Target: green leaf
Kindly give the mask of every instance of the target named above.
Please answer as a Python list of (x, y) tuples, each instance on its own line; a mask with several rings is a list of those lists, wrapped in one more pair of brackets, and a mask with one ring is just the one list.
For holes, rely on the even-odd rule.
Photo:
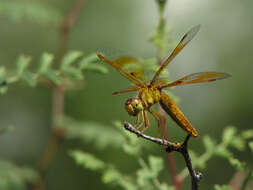
[(127, 154), (131, 156), (140, 156), (142, 153), (144, 148), (146, 148), (148, 144), (140, 139), (141, 138), (136, 138), (136, 135), (134, 135), (131, 133), (125, 130), (123, 123), (119, 121), (115, 121), (114, 123), (115, 127), (119, 129), (124, 136), (124, 143), (122, 144), (123, 148), (123, 151)]
[(141, 146), (135, 146), (132, 144), (123, 144), (123, 151), (127, 154), (132, 156), (136, 156), (140, 155), (141, 152), (140, 147)]
[(207, 152), (213, 152), (214, 151), (216, 147), (216, 143), (213, 141), (215, 140), (213, 140), (208, 136), (204, 136), (203, 141), (203, 143)]
[(74, 150), (69, 152), (70, 156), (73, 157), (77, 164), (83, 166), (83, 167), (91, 170), (96, 171), (103, 169), (104, 169), (105, 165), (106, 164), (102, 161), (98, 159), (94, 156), (92, 154), (86, 153), (82, 151), (76, 150)]
[[(146, 70), (147, 68), (147, 71), (153, 72), (152, 73), (157, 71), (158, 70), (160, 66), (157, 64), (157, 60), (154, 58), (150, 58), (148, 59), (140, 60), (140, 65), (141, 63)], [(167, 78), (170, 76), (166, 76)]]
[(253, 153), (253, 141), (249, 142), (248, 144), (250, 148), (252, 153)]
[(68, 53), (64, 56), (61, 66), (61, 70), (62, 68), (63, 70), (68, 68), (72, 64), (83, 55), (82, 52), (78, 51), (72, 51)]
[(79, 67), (82, 71), (88, 64), (96, 63), (99, 63), (100, 60), (98, 58), (96, 53), (92, 53), (92, 54), (86, 56), (81, 59), (82, 60), (78, 62)]
[(37, 82), (37, 76), (34, 74), (28, 71), (24, 71), (26, 72), (23, 72), (22, 77), (28, 84), (29, 86), (34, 87), (36, 86)]
[(42, 57), (41, 55), (40, 67), (38, 71), (38, 72), (43, 74), (47, 72), (50, 68), (52, 64), (52, 62), (54, 58), (55, 57), (51, 54), (47, 53), (43, 53)]
[(39, 176), (37, 172), (34, 170), (30, 168), (26, 167), (19, 167), (7, 161), (0, 160), (0, 189), (7, 190), (14, 190), (12, 189), (25, 190), (26, 188), (26, 184), (28, 183), (32, 183), (37, 180)]
[(227, 126), (223, 132), (222, 143), (226, 145), (230, 144), (233, 140), (235, 136), (237, 131), (235, 127), (233, 126), (229, 126), (228, 128)]
[(83, 79), (83, 76), (80, 68), (78, 68), (78, 65), (72, 65), (83, 55), (82, 52), (77, 51), (73, 51), (71, 52), (70, 52), (66, 55), (64, 57), (60, 68), (63, 73), (68, 76), (79, 80)]
[(2, 94), (6, 93), (8, 89), (8, 85), (6, 75), (6, 70), (4, 66), (0, 66), (0, 94)]
[(137, 170), (137, 182), (138, 186), (143, 187), (152, 186), (151, 179), (153, 179), (153, 175), (148, 168), (144, 168)]
[(111, 167), (107, 169), (106, 169), (104, 173), (103, 174), (102, 179), (103, 183), (107, 184), (112, 183), (119, 182), (117, 181), (122, 180), (121, 177), (122, 179), (120, 172), (115, 169), (116, 168)]
[(215, 190), (232, 190), (232, 188), (228, 185), (221, 185), (215, 184), (214, 187)]
[(124, 131), (125, 137), (125, 143), (123, 145), (123, 151), (127, 154), (131, 156), (140, 156), (142, 154), (144, 146), (143, 141), (139, 140), (141, 139), (136, 138), (136, 136), (126, 131)]
[(159, 172), (162, 171), (162, 170), (164, 166), (163, 159), (159, 157), (153, 156), (149, 156), (149, 165), (152, 172), (154, 176), (154, 177), (158, 177)]
[(74, 67), (68, 67), (68, 68), (63, 70), (63, 73), (68, 76), (75, 79), (80, 80), (84, 78), (82, 73), (81, 70)]
[[(142, 66), (146, 71), (149, 74), (147, 75), (151, 75), (152, 78), (154, 72), (156, 72), (159, 68), (160, 67), (157, 63), (157, 60), (154, 58), (150, 58), (152, 59), (146, 59), (143, 61), (141, 61)], [(168, 80), (170, 76), (170, 74), (168, 70), (166, 69), (162, 71), (159, 77), (160, 78), (164, 80), (166, 79)]]
[(80, 69), (84, 71), (90, 71), (104, 74), (108, 73), (108, 68), (102, 64), (99, 63), (99, 60), (96, 53), (93, 53), (89, 55), (82, 58), (82, 60), (78, 62), (79, 68)]
[(128, 178), (122, 174), (117, 170), (113, 167), (106, 168), (103, 174), (102, 179), (103, 183), (107, 184), (111, 184), (119, 186), (126, 190), (137, 190), (136, 185), (131, 182), (134, 180), (129, 180), (129, 178)]
[(29, 65), (29, 64), (31, 60), (31, 58), (23, 55), (19, 56), (19, 57), (17, 61), (17, 74), (20, 78), (21, 77)]
[(125, 140), (121, 133), (109, 126), (104, 125), (96, 122), (88, 122), (78, 121), (65, 117), (63, 120), (62, 124), (59, 126), (63, 126), (66, 131), (66, 137), (70, 139), (79, 139), (84, 142), (87, 143), (91, 143), (99, 149), (104, 149), (108, 147), (112, 148), (121, 148), (125, 141)]
[(246, 144), (245, 139), (244, 141), (241, 137), (235, 136), (237, 137), (234, 137), (232, 141), (230, 143), (231, 146), (241, 151), (245, 150)]
[(211, 155), (213, 155), (212, 153), (208, 152), (207, 152), (202, 155), (201, 156), (191, 150), (189, 151), (190, 155), (193, 165), (197, 168), (204, 169), (206, 166), (207, 161), (210, 159)]
[(247, 139), (245, 140), (252, 138), (253, 136), (253, 130), (251, 129), (247, 130), (242, 131), (240, 136), (244, 139)]
[(52, 70), (53, 69), (48, 69), (44, 74), (44, 76), (48, 78), (52, 81), (57, 85), (60, 85), (61, 83), (61, 78), (57, 75), (56, 71)]
[(228, 159), (232, 156), (234, 155), (227, 149), (226, 148), (225, 146), (221, 146), (221, 145), (217, 147), (215, 151), (215, 154), (224, 158), (227, 158)]
[(1, 1), (0, 4), (0, 13), (2, 17), (6, 17), (16, 22), (19, 22), (28, 21), (40, 24), (52, 24), (49, 26), (53, 26), (57, 24), (61, 23), (63, 17), (59, 11), (50, 7), (45, 4), (41, 3), (37, 1), (28, 1), (13, 0), (9, 1)]
[(244, 170), (244, 166), (245, 164), (241, 162), (237, 159), (233, 157), (230, 157), (229, 160), (230, 164), (238, 170), (240, 171)]
[(107, 74), (108, 72), (107, 66), (106, 68), (104, 65), (100, 65), (95, 63), (91, 64), (89, 64), (85, 67), (82, 69), (85, 71), (90, 71), (99, 73), (103, 74)]
[(137, 183), (141, 188), (150, 189), (154, 189), (153, 185), (154, 186), (153, 182), (155, 179), (156, 181), (159, 174), (159, 173), (163, 168), (163, 160), (159, 157), (154, 156), (150, 156), (148, 160), (149, 160), (148, 162), (149, 164), (147, 165), (144, 160), (140, 159), (139, 160), (140, 165), (141, 163), (142, 168), (137, 171)]
[(36, 181), (39, 177), (38, 172), (33, 169), (27, 167), (24, 167), (20, 168), (17, 172), (22, 180), (26, 182), (32, 183), (32, 182)]
[(160, 190), (174, 190), (174, 187), (173, 186), (169, 186), (165, 183), (161, 183), (159, 187), (157, 188)]
[(28, 67), (31, 60), (31, 58), (23, 55), (22, 55), (20, 56), (19, 57), (17, 63), (17, 76), (23, 79), (27, 82), (29, 86), (33, 87), (36, 86), (37, 80), (37, 75), (34, 74), (27, 70)]

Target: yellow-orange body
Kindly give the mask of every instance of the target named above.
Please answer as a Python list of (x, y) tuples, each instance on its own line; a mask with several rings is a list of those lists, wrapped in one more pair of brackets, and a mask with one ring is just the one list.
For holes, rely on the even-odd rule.
[(185, 117), (183, 113), (170, 97), (164, 93), (161, 93), (161, 95), (160, 104), (166, 113), (170, 115), (173, 120), (183, 129), (194, 137), (197, 137), (198, 135), (197, 131), (193, 127), (189, 120)]
[(141, 99), (144, 109), (148, 109), (149, 108), (156, 103), (158, 103), (160, 101), (161, 95), (161, 91), (159, 90), (155, 87), (144, 87), (139, 90), (138, 98)]
[(197, 137), (198, 135), (197, 131), (195, 130), (190, 122), (179, 108), (169, 96), (156, 87), (144, 87), (139, 90), (138, 98), (141, 100), (143, 107), (145, 110), (149, 110), (151, 106), (159, 102), (161, 106), (167, 114), (169, 114), (174, 121), (183, 129), (194, 137)]
[[(181, 85), (201, 83), (210, 82), (223, 79), (231, 76), (225, 73), (215, 72), (204, 72), (194, 73), (186, 76), (173, 82), (168, 84), (164, 84), (162, 80), (158, 80), (158, 78), (161, 73), (165, 68), (174, 58), (193, 38), (199, 30), (200, 25), (193, 27), (190, 31), (185, 34), (179, 43), (170, 55), (162, 62), (160, 67), (155, 74), (153, 78), (150, 82), (146, 82), (142, 81), (138, 76), (144, 72), (138, 72), (138, 70), (132, 71), (124, 71), (122, 67), (128, 63), (128, 64), (135, 62), (135, 59), (128, 57), (120, 57), (117, 59), (112, 61), (105, 58), (99, 53), (97, 54), (99, 59), (111, 66), (136, 85), (125, 90), (113, 93), (114, 94), (121, 94), (125, 93), (138, 91), (138, 96), (134, 98), (129, 98), (125, 103), (125, 108), (130, 116), (137, 116), (136, 125), (135, 127), (138, 129), (145, 123), (144, 127), (141, 132), (143, 132), (147, 129), (150, 124), (147, 114), (149, 112), (158, 122), (158, 127), (160, 127), (160, 122), (162, 117), (165, 117), (151, 108), (151, 106), (157, 103), (159, 103), (165, 112), (184, 130), (189, 134), (194, 137), (198, 137), (197, 131), (195, 130), (190, 122), (179, 108), (169, 96), (162, 91), (162, 89), (169, 87)], [(140, 124), (138, 124), (140, 120), (140, 115), (143, 118)]]

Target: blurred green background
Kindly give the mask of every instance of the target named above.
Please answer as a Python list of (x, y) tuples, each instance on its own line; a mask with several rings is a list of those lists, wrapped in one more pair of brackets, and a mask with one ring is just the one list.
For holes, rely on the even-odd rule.
[[(232, 78), (214, 83), (176, 87), (172, 92), (180, 98), (179, 106), (199, 132), (200, 138), (192, 140), (190, 145), (193, 150), (200, 151), (203, 147), (199, 146), (201, 137), (207, 133), (213, 138), (219, 138), (224, 126), (233, 125), (240, 130), (252, 128), (253, 100), (252, 76), (253, 66), (253, 40), (252, 36), (253, 32), (253, 2), (249, 0), (240, 1), (234, 0), (215, 0), (211, 1), (205, 0), (171, 0), (166, 7), (167, 24), (172, 31), (174, 41), (178, 42), (185, 32), (197, 24), (201, 24), (201, 30), (195, 38), (176, 58), (168, 67), (171, 80), (179, 78), (187, 74), (204, 71), (217, 71), (230, 73)], [(147, 58), (156, 56), (156, 49), (147, 39), (153, 34), (158, 21), (158, 11), (154, 0), (89, 0), (71, 32), (69, 50), (79, 50), (87, 54), (94, 52), (99, 48), (114, 48), (129, 52), (134, 56)], [(52, 93), (50, 89), (42, 87), (31, 88), (20, 83), (10, 87), (9, 92), (0, 98), (0, 113), (1, 127), (12, 125), (16, 126), (16, 131), (0, 136), (0, 159), (9, 160), (21, 165), (29, 165), (35, 167), (51, 133), (51, 100)], [(79, 120), (100, 122), (110, 126), (113, 120), (133, 121), (124, 109), (124, 102), (131, 94), (116, 96), (111, 95), (111, 93), (129, 86), (129, 82), (109, 67), (110, 71), (109, 75), (101, 75), (94, 73), (86, 73), (85, 78), (85, 83), (82, 89), (66, 92), (65, 107), (66, 114)], [(10, 68), (15, 68), (15, 64), (18, 54), (32, 55), (35, 64), (42, 52), (57, 53), (59, 42), (59, 24), (45, 24), (24, 19), (14, 21), (0, 14), (0, 63)], [(77, 147), (94, 154), (103, 159), (117, 163), (127, 172), (136, 167), (137, 163), (134, 159), (130, 160), (116, 151), (96, 151), (90, 144), (84, 145), (75, 140), (63, 142), (56, 156), (46, 175), (46, 190), (65, 189), (112, 189), (112, 187), (103, 185), (98, 174), (79, 168), (66, 153), (67, 150)], [(209, 169), (204, 172), (204, 178), (201, 183), (201, 189), (210, 188), (216, 183), (226, 183), (232, 176), (232, 169), (226, 161), (214, 159), (207, 164)], [(55, 9), (65, 16), (75, 0), (39, 0), (45, 7)], [(170, 137), (174, 140), (182, 140), (185, 133), (168, 118), (167, 123)], [(247, 162), (253, 161), (249, 153), (234, 153)], [(164, 153), (155, 146), (151, 146), (151, 151), (157, 155), (165, 157)], [(183, 168), (184, 164), (183, 160), (180, 156), (176, 155), (177, 168)], [(156, 128), (151, 126), (146, 133), (156, 135)], [(18, 0), (25, 3), (40, 2), (37, 0)], [(162, 177), (169, 181), (171, 180), (169, 172)], [(152, 126), (157, 124), (152, 120)]]

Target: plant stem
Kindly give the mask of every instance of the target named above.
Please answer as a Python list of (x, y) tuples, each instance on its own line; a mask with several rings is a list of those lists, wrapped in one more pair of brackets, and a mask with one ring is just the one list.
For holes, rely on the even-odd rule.
[[(175, 187), (175, 190), (179, 190), (181, 189), (181, 185), (182, 183), (180, 178), (177, 173), (175, 161), (173, 155), (173, 153), (171, 152), (166, 152), (168, 163), (172, 178), (174, 187)], [(161, 120), (161, 124), (162, 128), (163, 138), (168, 141), (169, 141), (168, 134), (167, 136), (167, 131), (166, 120), (164, 116)], [(159, 107), (160, 109), (160, 113), (163, 114), (163, 111), (161, 107)]]
[[(52, 129), (53, 133), (49, 139), (47, 146), (39, 161), (39, 170), (42, 177), (48, 168), (53, 159), (64, 136), (64, 131), (58, 126), (57, 125), (55, 121), (57, 119), (61, 119), (64, 115), (64, 87), (65, 86), (61, 85), (60, 86), (56, 86), (53, 88), (52, 105)], [(65, 55), (68, 48), (70, 32), (79, 16), (83, 8), (87, 1), (88, 0), (76, 0), (73, 7), (70, 10), (68, 14), (65, 18), (62, 25), (60, 32), (60, 39), (58, 63), (60, 65), (64, 56)], [(36, 182), (36, 184), (34, 184), (34, 189), (43, 189), (41, 182)]]
[(241, 190), (245, 190), (249, 181), (253, 175), (253, 170), (252, 168), (249, 172), (248, 170), (248, 173), (245, 178), (242, 184), (241, 189)]
[(253, 169), (249, 169), (248, 171), (248, 169), (244, 171), (238, 171), (234, 174), (229, 183), (229, 187), (230, 185), (231, 189), (236, 190), (245, 190), (247, 189), (247, 185), (250, 180), (253, 176)]
[[(164, 55), (166, 47), (166, 23), (166, 19), (164, 11), (165, 10), (166, 0), (156, 0), (159, 6), (159, 23), (157, 28), (156, 35), (160, 36), (161, 40), (159, 44), (156, 44), (157, 48), (157, 60), (158, 64), (162, 64), (162, 59)], [(169, 168), (172, 178), (173, 183), (175, 190), (180, 190), (182, 182), (177, 173), (175, 159), (174, 161), (173, 153), (170, 153), (166, 152), (167, 156), (168, 164)], [(165, 116), (162, 118), (161, 119), (161, 123), (163, 138), (168, 141), (169, 140)], [(164, 114), (164, 113), (161, 107), (159, 105), (159, 111), (163, 116)]]

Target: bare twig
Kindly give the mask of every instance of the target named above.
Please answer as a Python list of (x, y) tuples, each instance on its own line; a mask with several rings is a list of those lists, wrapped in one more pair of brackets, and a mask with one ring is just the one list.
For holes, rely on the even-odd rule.
[(202, 177), (202, 174), (200, 172), (196, 172), (193, 167), (192, 164), (190, 156), (188, 152), (188, 142), (190, 138), (190, 135), (187, 135), (187, 136), (184, 142), (183, 142), (181, 147), (177, 148), (178, 147), (168, 146), (166, 149), (167, 152), (175, 151), (180, 152), (183, 156), (187, 166), (189, 172), (191, 176), (192, 186), (192, 190), (196, 190), (198, 189), (198, 185)]
[[(45, 172), (48, 168), (50, 164), (53, 159), (64, 136), (64, 131), (59, 127), (61, 126), (56, 126), (55, 119), (61, 118), (64, 114), (64, 89), (63, 85), (61, 86), (56, 86), (53, 88), (52, 109), (52, 117), (53, 121), (52, 128), (54, 130), (52, 135), (49, 140), (44, 152), (39, 161), (39, 170), (42, 176), (43, 176)], [(68, 47), (70, 32), (72, 28), (79, 16), (87, 0), (76, 0), (73, 7), (65, 18), (60, 31), (60, 35), (59, 54), (58, 60), (59, 64), (61, 64), (63, 58), (66, 53)], [(34, 189), (43, 189), (42, 185), (40, 185), (42, 181), (39, 181), (34, 184)]]
[(168, 152), (169, 153), (174, 151), (178, 152), (182, 154), (186, 163), (188, 170), (191, 176), (192, 186), (192, 190), (198, 190), (198, 185), (202, 177), (202, 175), (200, 172), (196, 172), (193, 167), (192, 164), (188, 151), (188, 142), (190, 138), (190, 135), (187, 136), (184, 142), (170, 142), (170, 141), (158, 138), (155, 138), (144, 134), (139, 131), (130, 124), (131, 123), (125, 122), (124, 125), (125, 129), (135, 134), (139, 137), (141, 137), (145, 139), (153, 142), (160, 145), (164, 146), (167, 153)]

